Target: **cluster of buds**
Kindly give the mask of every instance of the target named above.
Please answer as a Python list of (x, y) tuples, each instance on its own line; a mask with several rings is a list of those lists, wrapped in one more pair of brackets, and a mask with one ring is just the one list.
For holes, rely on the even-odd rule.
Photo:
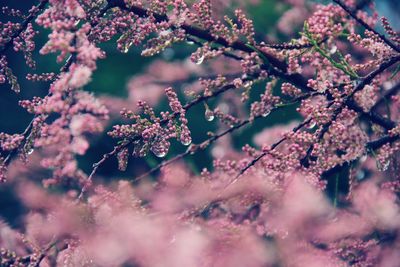
[(191, 144), (192, 140), (188, 125), (188, 121), (185, 115), (186, 111), (179, 100), (177, 95), (170, 86), (165, 91), (172, 112), (161, 112), (159, 118), (156, 114), (153, 108), (143, 101), (139, 101), (138, 105), (140, 110), (142, 111), (142, 115), (135, 114), (134, 112), (127, 110), (122, 110), (121, 115), (127, 119), (135, 121), (133, 124), (116, 125), (113, 130), (108, 133), (114, 138), (121, 139), (121, 142), (126, 148), (122, 150), (118, 154), (120, 170), (126, 168), (129, 153), (127, 148), (131, 145), (133, 148), (133, 155), (141, 157), (146, 156), (149, 150), (157, 157), (166, 157), (170, 146), (170, 139), (174, 138), (180, 141), (183, 145), (187, 146)]

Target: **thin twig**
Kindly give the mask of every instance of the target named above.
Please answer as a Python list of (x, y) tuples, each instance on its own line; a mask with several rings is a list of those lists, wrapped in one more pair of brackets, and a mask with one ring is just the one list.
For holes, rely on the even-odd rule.
[[(192, 144), (186, 151), (182, 153), (177, 155), (170, 159), (162, 162), (156, 166), (145, 173), (133, 179), (133, 182), (140, 180), (164, 167), (169, 165), (191, 154), (195, 153), (199, 150), (203, 150), (219, 139), (241, 128), (258, 119), (263, 118), (263, 116), (259, 115), (251, 119), (247, 119), (242, 121), (222, 132), (211, 137), (204, 141), (199, 144)], [(293, 104), (297, 103), (302, 100), (316, 95), (317, 94), (308, 94), (297, 98), (289, 103), (278, 105), (271, 109), (271, 113), (275, 111)], [(275, 144), (275, 146), (273, 149), (281, 143), (281, 141), (279, 144)]]
[[(102, 158), (97, 163), (93, 164), (93, 168), (90, 174), (87, 178), (83, 187), (78, 197), (78, 201), (82, 200), (84, 194), (88, 189), (91, 184), (92, 180), (98, 169), (104, 162), (111, 157), (116, 155), (121, 150), (128, 147), (136, 141), (140, 140), (142, 136), (134, 136), (129, 140), (122, 143), (114, 147), (114, 148), (111, 152), (104, 154)], [(210, 99), (214, 98), (223, 93), (231, 89), (236, 88), (232, 82), (226, 85), (215, 91), (209, 95), (202, 95), (189, 102), (182, 107), (186, 111), (199, 104), (207, 101)], [(181, 114), (178, 112), (174, 112), (167, 118), (160, 121), (160, 126), (166, 125), (170, 121), (178, 117)], [(256, 73), (254, 78), (247, 78), (243, 81), (249, 81), (257, 78), (258, 76)]]
[[(246, 167), (240, 170), (240, 171), (233, 182), (231, 183), (233, 183), (242, 175), (249, 169), (254, 166), (257, 162), (267, 155), (268, 153), (276, 148), (287, 139), (286, 135), (285, 137), (283, 137), (279, 140), (273, 144), (271, 146), (269, 150), (262, 153), (245, 166)], [(311, 118), (304, 121), (291, 130), (293, 131), (291, 132), (296, 132), (302, 128), (306, 125), (311, 122)]]
[(376, 35), (386, 44), (394, 50), (400, 53), (400, 47), (399, 47), (393, 43), (390, 39), (388, 39), (385, 35), (381, 34), (368, 25), (365, 21), (358, 17), (356, 13), (357, 10), (353, 10), (342, 2), (341, 0), (334, 0), (332, 1), (336, 3), (344, 10), (360, 24), (366, 29), (369, 31), (373, 32)]
[(391, 88), (387, 90), (384, 94), (374, 105), (370, 110), (374, 111), (375, 110), (382, 104), (386, 101), (390, 99), (393, 96), (397, 94), (400, 90), (400, 83), (398, 83)]
[[(400, 56), (396, 56), (384, 62), (375, 70), (370, 73), (363, 79), (358, 83), (354, 89), (349, 95), (345, 96), (342, 103), (339, 107), (335, 109), (330, 120), (322, 126), (322, 128), (317, 137), (317, 142), (320, 142), (324, 136), (329, 130), (330, 127), (345, 107), (350, 105), (355, 106), (356, 103), (354, 102), (353, 98), (355, 94), (363, 89), (367, 85), (371, 83), (374, 78), (390, 67), (396, 63), (400, 60)], [(314, 145), (312, 144), (307, 151), (306, 156), (300, 161), (302, 166), (307, 168), (310, 166), (309, 161), (311, 155), (313, 151)], [(388, 124), (385, 125), (388, 130), (392, 129), (396, 125), (394, 121), (387, 120), (382, 117), (379, 117), (380, 120), (385, 120)], [(360, 108), (360, 112), (364, 109)], [(316, 158), (313, 159), (315, 162)]]
[[(385, 144), (392, 143), (399, 140), (400, 136), (398, 135), (392, 135), (394, 136), (389, 135), (385, 135), (375, 140), (367, 142), (365, 145), (365, 148), (367, 152), (375, 151), (385, 145)], [(341, 172), (343, 168), (358, 161), (359, 157), (351, 161), (338, 164), (331, 168), (323, 172), (322, 177), (329, 177), (336, 173), (337, 173)]]
[[(268, 61), (273, 66), (271, 67), (266, 64), (262, 64), (261, 69), (267, 70), (270, 75), (276, 76), (293, 84), (297, 87), (306, 92), (313, 92), (314, 90), (308, 86), (305, 78), (299, 74), (286, 74), (287, 67), (286, 63), (279, 60), (265, 51), (259, 51)], [(218, 44), (228, 48), (248, 53), (254, 52), (254, 49), (239, 40), (231, 43), (221, 37), (216, 37), (212, 35), (207, 31), (191, 25), (184, 24), (180, 27), (189, 35), (194, 36), (200, 39)], [(387, 68), (396, 63), (399, 59), (398, 57), (394, 57), (387, 62), (384, 62), (377, 70), (373, 72), (361, 81), (351, 95), (346, 98), (349, 99), (358, 91), (364, 88), (365, 85)], [(132, 12), (141, 17), (148, 17), (149, 15), (148, 11), (141, 7), (135, 6), (127, 7), (124, 1), (120, 0), (109, 1), (109, 5), (113, 7), (119, 7), (120, 9)], [(115, 155), (119, 150), (124, 148), (137, 141), (139, 137), (134, 137), (128, 142), (118, 146), (115, 146), (112, 152), (104, 154), (108, 156), (102, 158), (98, 163), (94, 164), (94, 168), (88, 178), (88, 184), (90, 184), (93, 176), (101, 164), (111, 156)], [(185, 105), (184, 108), (186, 110), (197, 104), (207, 100), (235, 87), (233, 84), (228, 84), (210, 96), (202, 96)], [(377, 115), (373, 113), (366, 113), (354, 102), (344, 101), (344, 104), (339, 109), (343, 109), (345, 104), (352, 109), (356, 109), (367, 117), (380, 123), (380, 119), (377, 119)], [(168, 16), (155, 13), (151, 13), (152, 17), (158, 22), (162, 22), (169, 21)], [(165, 123), (179, 115), (174, 113), (168, 120), (161, 122)], [(78, 198), (82, 199), (82, 191)], [(337, 112), (339, 115), (340, 111)]]
[[(267, 47), (275, 49), (286, 50), (297, 50), (302, 49), (311, 48), (315, 45), (311, 43), (301, 44), (282, 43), (280, 44), (273, 44), (265, 43), (267, 44), (262, 44), (259, 46), (263, 47)], [(328, 37), (327, 37), (317, 42), (319, 46), (320, 45), (328, 40)]]
[[(24, 137), (24, 140), (19, 146), (12, 150), (8, 152), (8, 154), (4, 160), (4, 165), (9, 165), (14, 158), (18, 155), (18, 150), (20, 150), (24, 145), (25, 147), (25, 142), (30, 138), (32, 134), (33, 125), (34, 121), (39, 117), (35, 115), (30, 122), (21, 135), (25, 136)], [(60, 70), (60, 74), (64, 73), (68, 71), (70, 66), (76, 61), (76, 56), (77, 56), (76, 52), (73, 52), (68, 58), (65, 63), (61, 68)], [(108, 3), (104, 8), (100, 10), (99, 15), (100, 17), (104, 15), (112, 6)], [(47, 4), (48, 0), (43, 0), (37, 7), (39, 11), (43, 10), (44, 6)], [(25, 23), (28, 24), (31, 20), (35, 19), (34, 18), (33, 14), (30, 14), (25, 21), (29, 21)], [(96, 26), (98, 24), (93, 22), (92, 27), (92, 28)], [(0, 52), (0, 55), (3, 50), (7, 49), (8, 48), (4, 47), (3, 48)], [(50, 91), (46, 96), (47, 97), (51, 96), (51, 95)], [(76, 39), (77, 38), (73, 38), (73, 43), (75, 43)]]
[(12, 45), (13, 41), (18, 37), (19, 37), (22, 32), (25, 31), (29, 23), (31, 23), (35, 18), (37, 14), (41, 12), (49, 1), (47, 0), (42, 0), (34, 9), (24, 20), (18, 30), (17, 30), (11, 35), (9, 40), (4, 44), (0, 50), (0, 55), (4, 54)]
[[(266, 70), (269, 74), (280, 78), (292, 84), (303, 91), (304, 93), (313, 92), (314, 90), (307, 85), (307, 79), (300, 74), (287, 74), (287, 65), (285, 62), (281, 61), (270, 54), (259, 50), (263, 57), (267, 59), (269, 64), (262, 64), (260, 69)], [(206, 41), (213, 42), (222, 46), (247, 53), (253, 53), (254, 49), (239, 40), (231, 43), (221, 37), (216, 38), (207, 31), (191, 25), (183, 24), (181, 27), (187, 34)], [(140, 7), (134, 6), (128, 8), (122, 0), (113, 0), (112, 3), (114, 7), (119, 7), (120, 9), (132, 12), (141, 17), (148, 17), (149, 12), (145, 9)], [(381, 122), (376, 113), (371, 112), (367, 113), (362, 111), (362, 108), (355, 103), (347, 103), (349, 108), (358, 112), (363, 112), (363, 116), (378, 124)], [(157, 22), (162, 22), (169, 21), (168, 16), (155, 13), (151, 13)], [(383, 63), (382, 66), (385, 67), (385, 64), (395, 64), (399, 59), (398, 57), (394, 57), (391, 61)], [(370, 81), (368, 77), (364, 81)], [(269, 66), (270, 63), (273, 67)], [(362, 88), (366, 85), (365, 83)], [(381, 125), (383, 127), (387, 127), (382, 125)]]

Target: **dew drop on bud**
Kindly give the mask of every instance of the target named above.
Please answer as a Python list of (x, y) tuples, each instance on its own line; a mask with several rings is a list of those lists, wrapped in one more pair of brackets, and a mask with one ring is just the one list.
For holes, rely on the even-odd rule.
[(263, 116), (261, 117), (267, 117), (271, 112), (271, 110), (270, 109), (266, 109), (261, 115)]
[(154, 152), (153, 150), (153, 152), (156, 157), (162, 158), (166, 156), (166, 152), (161, 150), (162, 151), (158, 151)]
[(131, 48), (132, 42), (128, 43), (127, 43), (123, 46), (123, 50), (120, 52), (124, 53), (128, 53), (129, 51), (130, 46)]
[(208, 122), (209, 120), (209, 122), (214, 120), (215, 116), (213, 111), (207, 108), (205, 112), (205, 117)]
[(199, 57), (195, 63), (198, 65), (202, 64), (203, 63), (205, 58), (203, 54), (201, 57)]
[(248, 81), (244, 83), (243, 86), (245, 89), (249, 89), (253, 84), (253, 82), (252, 81)]
[(191, 144), (192, 140), (189, 136), (188, 138), (183, 138), (181, 141), (181, 143), (185, 146), (187, 146)]
[(316, 127), (316, 122), (314, 121), (310, 122), (308, 125), (308, 129), (312, 129)]
[(157, 146), (153, 146), (151, 149), (151, 150), (155, 156), (161, 158), (165, 157), (168, 151), (168, 149), (166, 148), (161, 147)]
[(330, 51), (330, 54), (335, 54), (337, 50), (337, 46), (335, 45), (330, 49), (329, 53)]
[(162, 140), (154, 143), (153, 144), (150, 149), (156, 157), (162, 158), (166, 156), (168, 152), (170, 145), (170, 143), (166, 140)]
[(378, 162), (378, 170), (381, 171), (386, 171), (388, 168), (390, 164), (390, 160), (386, 160), (385, 162)]

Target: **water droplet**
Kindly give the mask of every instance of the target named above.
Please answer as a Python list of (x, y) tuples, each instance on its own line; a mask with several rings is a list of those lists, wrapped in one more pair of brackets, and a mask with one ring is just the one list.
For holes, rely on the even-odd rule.
[(195, 64), (199, 65), (203, 63), (205, 58), (203, 54), (201, 57), (199, 57), (195, 63)]
[(367, 159), (367, 155), (363, 155), (360, 159), (359, 161), (362, 163), (366, 161)]
[(386, 171), (388, 168), (390, 164), (390, 160), (386, 160), (385, 162), (378, 162), (378, 170), (381, 171)]
[(192, 41), (188, 40), (187, 43), (189, 45), (193, 45), (196, 44)]
[(192, 141), (193, 140), (189, 137), (187, 138), (183, 138), (181, 141), (182, 144), (186, 146), (190, 145)]
[(123, 48), (122, 53), (128, 53), (129, 51), (129, 49), (132, 44), (132, 42), (128, 43), (126, 43)]
[(330, 54), (335, 54), (337, 50), (337, 46), (335, 44), (330, 50)]
[(167, 153), (165, 151), (161, 150), (159, 151), (153, 151), (154, 155), (160, 158), (161, 158), (165, 157)]
[(166, 156), (168, 152), (170, 145), (169, 141), (165, 140), (158, 140), (153, 143), (150, 149), (156, 157), (162, 158)]
[(205, 112), (205, 117), (207, 121), (213, 121), (215, 117), (214, 112), (211, 110), (207, 108)]
[(253, 84), (253, 82), (251, 81), (247, 81), (243, 83), (243, 86), (245, 89), (249, 89)]
[(271, 110), (269, 109), (265, 109), (263, 113), (262, 114), (261, 113), (262, 117), (267, 117), (271, 112)]
[(357, 180), (363, 180), (365, 177), (365, 172), (362, 170), (361, 170), (357, 172), (356, 177)]
[(33, 150), (35, 149), (31, 148), (27, 150), (27, 154), (30, 155), (35, 151)]
[(315, 121), (311, 121), (308, 125), (308, 129), (312, 129), (316, 127), (316, 122)]

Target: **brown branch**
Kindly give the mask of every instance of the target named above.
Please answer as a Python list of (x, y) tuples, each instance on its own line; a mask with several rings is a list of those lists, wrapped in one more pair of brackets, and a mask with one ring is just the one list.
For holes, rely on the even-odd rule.
[[(8, 152), (8, 154), (5, 159), (4, 163), (6, 166), (10, 164), (12, 160), (13, 159), (18, 155), (18, 151), (23, 148), (26, 144), (26, 141), (31, 137), (33, 128), (33, 124), (34, 122), (39, 116), (35, 114), (34, 116), (22, 134), (20, 134), (24, 136), (24, 139), (19, 146)], [(72, 63), (76, 61), (76, 53), (72, 53), (63, 66), (60, 70), (60, 74), (65, 72), (68, 71), (68, 70)], [(46, 96), (46, 97), (50, 97), (52, 94), (50, 91)], [(75, 37), (73, 40), (74, 44), (75, 42)], [(46, 119), (48, 115), (46, 115), (45, 119)]]
[(47, 252), (59, 242), (57, 240), (53, 240), (55, 241), (50, 242), (41, 252), (38, 257), (36, 262), (34, 266), (33, 264), (34, 267), (39, 267), (41, 262), (42, 262), (42, 261), (46, 256)]
[[(9, 260), (5, 262), (0, 262), (1, 267), (2, 266), (15, 266), (12, 264), (26, 264), (33, 267), (39, 267), (41, 262), (46, 256), (47, 252), (59, 242), (59, 241), (56, 240), (52, 240), (44, 249), (43, 248), (38, 256), (34, 253), (20, 258), (15, 259), (15, 258)], [(35, 258), (35, 262), (31, 262), (33, 258), (34, 260)], [(19, 265), (14, 265), (17, 266), (21, 266)]]
[[(286, 63), (281, 61), (270, 54), (263, 51), (259, 51), (263, 56), (267, 58), (272, 67), (266, 64), (261, 64), (261, 69), (266, 70), (269, 74), (280, 78), (292, 84), (306, 93), (315, 91), (307, 85), (307, 81), (301, 74), (286, 74), (287, 67)], [(191, 25), (184, 24), (180, 27), (188, 34), (207, 41), (216, 43), (229, 48), (247, 53), (252, 53), (254, 50), (241, 41), (237, 41), (230, 43), (222, 37), (215, 37), (207, 31)], [(355, 103), (349, 101), (347, 104), (349, 108), (357, 112), (361, 112), (364, 117), (385, 128), (388, 128), (388, 123), (383, 121), (378, 114), (371, 112), (365, 113), (362, 108)], [(141, 17), (148, 17), (149, 13), (146, 9), (134, 6), (128, 8), (125, 4), (123, 0), (113, 0), (109, 4), (114, 7), (118, 7), (124, 10), (132, 12)], [(151, 13), (157, 22), (169, 21), (168, 16), (155, 13)], [(357, 89), (354, 93), (360, 90), (376, 76), (374, 72), (371, 76), (367, 76), (359, 86), (360, 89)], [(399, 61), (400, 57), (394, 57), (388, 62), (384, 62), (380, 67), (385, 69), (387, 68), (386, 64), (391, 65)], [(378, 69), (379, 74), (382, 71)]]
[(336, 3), (343, 9), (360, 24), (366, 29), (371, 32), (372, 32), (380, 38), (381, 40), (395, 51), (399, 53), (400, 53), (400, 48), (384, 35), (379, 33), (371, 27), (363, 20), (357, 16), (356, 11), (358, 10), (353, 10), (342, 2), (341, 0), (334, 0), (332, 1)]
[[(159, 164), (145, 173), (133, 179), (133, 182), (140, 180), (149, 175), (159, 170), (164, 167), (169, 165), (189, 155), (195, 153), (199, 150), (203, 150), (219, 139), (226, 135), (231, 133), (241, 128), (258, 119), (262, 118), (264, 117), (260, 115), (255, 117), (252, 119), (247, 119), (220, 133), (213, 136), (204, 141), (199, 144), (194, 144), (189, 147), (185, 152), (181, 153), (166, 161), (164, 161)], [(313, 96), (319, 93), (315, 93), (313, 94), (308, 94), (297, 98), (289, 103), (281, 104), (283, 105), (278, 105), (272, 108), (271, 111), (272, 112), (293, 104), (297, 103), (302, 100)], [(282, 140), (271, 149), (273, 149), (280, 144), (284, 140)]]
[[(289, 82), (293, 83), (299, 88), (307, 92), (314, 91), (309, 87), (307, 86), (307, 82), (305, 78), (299, 74), (287, 74), (287, 65), (285, 62), (278, 59), (273, 55), (264, 51), (259, 51), (268, 61), (273, 67), (272, 68), (265, 64), (261, 66), (261, 68), (270, 72), (270, 74), (275, 75)], [(231, 48), (237, 51), (248, 53), (252, 53), (255, 51), (250, 47), (244, 43), (238, 40), (234, 42), (230, 43), (225, 39), (221, 37), (216, 37), (211, 34), (206, 30), (187, 24), (183, 24), (181, 27), (187, 34), (198, 38), (206, 41), (215, 43), (227, 48)], [(143, 8), (135, 6), (127, 7), (123, 0), (114, 0), (110, 2), (113, 7), (119, 7), (120, 9), (132, 12), (138, 16), (143, 17), (149, 17), (149, 11)], [(167, 16), (165, 15), (154, 13), (152, 11), (151, 15), (155, 20), (157, 22), (168, 22), (169, 20)]]
[[(16, 155), (17, 157), (18, 152), (25, 144), (23, 141), (18, 147), (10, 151), (9, 152), (5, 159), (3, 163), (7, 166)], [(28, 140), (32, 133), (31, 131), (33, 127), (34, 119), (37, 117), (35, 116), (28, 125), (24, 131), (21, 135), (24, 136), (24, 140)]]
[[(304, 92), (311, 92), (314, 90), (307, 85), (307, 81), (301, 74), (286, 74), (287, 67), (286, 63), (281, 61), (270, 54), (263, 51), (259, 51), (263, 56), (267, 58), (272, 67), (266, 64), (261, 65), (261, 69), (266, 70), (269, 74), (280, 78), (294, 85)], [(237, 41), (230, 43), (222, 37), (215, 37), (207, 31), (191, 25), (183, 24), (181, 27), (187, 34), (207, 41), (216, 43), (228, 48), (248, 53), (254, 52), (254, 50), (241, 41)], [(143, 8), (135, 6), (127, 7), (123, 0), (110, 0), (108, 3), (109, 8), (114, 7), (118, 7), (123, 10), (129, 11), (141, 17), (149, 17), (149, 11)], [(388, 128), (388, 124), (382, 120), (379, 115), (373, 112), (365, 113), (355, 102), (351, 104), (349, 100), (348, 107), (358, 112), (362, 112), (362, 115), (375, 123), (380, 125), (385, 128)], [(162, 22), (169, 21), (168, 16), (155, 13), (151, 13), (157, 22)], [(368, 78), (364, 81), (368, 81)], [(365, 86), (364, 84), (361, 88)]]
[[(241, 170), (240, 171), (238, 175), (236, 176), (235, 180), (239, 178), (242, 175), (249, 169), (254, 166), (257, 162), (267, 155), (269, 152), (265, 151), (267, 152), (262, 152), (260, 155), (255, 158)], [(306, 125), (311, 122), (311, 118), (304, 121), (291, 130), (293, 131), (291, 132), (296, 132), (302, 128)], [(270, 151), (274, 150), (276, 148), (288, 138), (286, 137), (282, 137), (282, 138), (273, 144), (271, 146), (269, 150)]]
[[(286, 63), (279, 60), (272, 55), (263, 51), (259, 51), (268, 60), (272, 67), (266, 64), (261, 65), (261, 69), (266, 70), (270, 74), (289, 82), (302, 90), (306, 92), (313, 92), (314, 90), (308, 86), (305, 78), (299, 74), (286, 74), (287, 67)], [(237, 41), (230, 43), (222, 37), (215, 37), (207, 31), (191, 25), (184, 24), (180, 27), (188, 34), (203, 40), (216, 43), (228, 48), (248, 53), (254, 52), (254, 50), (241, 41)], [(377, 70), (373, 72), (361, 81), (353, 92), (348, 98), (349, 99), (358, 91), (362, 89), (367, 84), (380, 73), (398, 61), (400, 57), (395, 57), (387, 62), (384, 62)], [(94, 164), (94, 168), (88, 178), (88, 184), (90, 184), (92, 178), (100, 165), (110, 157), (115, 155), (122, 149), (127, 147), (141, 138), (135, 137), (129, 141), (114, 147), (114, 150), (104, 155), (100, 161)], [(131, 12), (141, 17), (149, 17), (149, 11), (141, 7), (133, 6), (128, 8), (123, 0), (109, 0), (109, 7), (118, 7), (123, 10)], [(349, 108), (355, 110), (372, 121), (386, 128), (388, 127), (379, 115), (372, 112), (366, 113), (353, 101), (344, 101)], [(202, 96), (185, 105), (183, 109), (187, 110), (191, 107), (218, 95), (230, 89), (234, 88), (233, 84), (228, 84), (209, 96)], [(169, 21), (168, 16), (155, 13), (150, 14), (157, 22), (162, 22)], [(162, 125), (180, 114), (175, 113), (167, 120), (160, 121)], [(263, 155), (254, 161), (253, 165), (263, 157)], [(82, 191), (79, 198), (80, 200), (83, 195)], [(252, 166), (251, 164), (243, 172)], [(285, 140), (281, 140), (278, 145)], [(343, 109), (344, 105), (340, 107)], [(294, 130), (299, 130), (295, 128)]]
[(400, 136), (398, 135), (386, 135), (378, 139), (371, 141), (366, 144), (366, 148), (370, 150), (375, 150), (380, 148), (384, 145), (388, 143), (392, 143), (398, 140), (399, 140)]
[[(314, 47), (314, 44), (309, 43), (303, 44), (295, 44), (285, 43), (277, 44), (273, 44), (265, 43), (267, 44), (262, 44), (259, 46), (264, 47), (268, 47), (273, 49), (286, 50), (294, 50), (310, 48)], [(321, 40), (316, 44), (320, 45), (327, 41), (329, 37), (325, 37), (325, 38)]]
[[(24, 137), (24, 141), (16, 148), (8, 152), (8, 154), (5, 159), (4, 163), (6, 166), (10, 164), (12, 160), (13, 159), (18, 155), (18, 151), (25, 145), (26, 140), (31, 136), (33, 127), (34, 120), (39, 116), (35, 115), (30, 122), (21, 135), (25, 136)], [(70, 66), (76, 61), (77, 53), (73, 52), (66, 61), (64, 65), (62, 66), (60, 70), (60, 74), (68, 71)], [(99, 15), (100, 17), (104, 15), (112, 6), (108, 3), (105, 7), (100, 10)], [(43, 10), (45, 5), (48, 3), (48, 0), (44, 0), (37, 6), (38, 10)], [(24, 21), (28, 21), (26, 24), (28, 24), (32, 19), (33, 21), (34, 15), (33, 17), (32, 14)], [(75, 46), (76, 39), (75, 36), (72, 41)], [(93, 28), (97, 25), (97, 21), (96, 23), (91, 24)], [(47, 95), (47, 97), (51, 96), (51, 95), (50, 91)], [(0, 51), (0, 55), (1, 53), (3, 51)]]
[[(365, 146), (367, 151), (373, 151), (378, 149), (387, 143), (391, 143), (396, 141), (400, 139), (398, 135), (393, 136), (385, 135), (375, 140), (367, 142)], [(357, 158), (348, 163), (347, 162), (340, 164), (338, 164), (323, 173), (321, 177), (329, 177), (336, 173), (340, 172), (350, 164), (354, 163), (359, 159)], [(400, 89), (400, 83), (395, 85), (385, 93), (383, 97), (375, 103), (371, 110), (375, 110), (378, 106), (382, 104), (385, 99), (389, 98), (397, 93)], [(383, 121), (389, 121), (388, 128), (389, 129), (396, 127), (395, 123), (382, 117)]]
[[(358, 83), (354, 89), (349, 95), (345, 96), (342, 103), (339, 107), (335, 109), (330, 120), (322, 126), (322, 128), (317, 137), (317, 142), (320, 142), (324, 136), (328, 131), (333, 122), (337, 119), (338, 116), (346, 106), (350, 106), (355, 107), (357, 112), (363, 112), (360, 114), (364, 115), (363, 109), (357, 105), (353, 99), (354, 95), (358, 92), (362, 90), (364, 87), (372, 82), (374, 78), (396, 63), (400, 60), (400, 56), (395, 56), (384, 62), (376, 69), (370, 73)], [(380, 120), (381, 124), (385, 125), (385, 128), (389, 130), (395, 127), (395, 122), (386, 119), (374, 113), (374, 120)], [(307, 168), (310, 166), (309, 160), (313, 151), (314, 145), (311, 145), (307, 151), (306, 156), (300, 160), (301, 165)], [(317, 160), (317, 158), (313, 158), (313, 162)]]
[[(392, 135), (385, 135), (375, 140), (367, 142), (365, 146), (366, 150), (368, 151), (372, 151), (376, 150), (380, 148), (384, 145), (390, 143), (392, 143), (399, 140), (400, 136), (398, 135), (390, 136)], [(350, 165), (358, 161), (358, 158), (355, 159), (349, 162), (345, 162), (340, 164), (338, 164), (322, 173), (322, 177), (329, 177), (335, 174), (340, 172), (345, 168)]]
[(400, 90), (400, 83), (398, 83), (391, 88), (387, 90), (384, 94), (374, 105), (370, 110), (374, 111), (375, 110), (382, 104), (386, 101), (390, 99), (393, 96), (397, 94)]
[[(199, 80), (200, 79), (211, 79), (211, 80), (215, 79), (219, 77), (219, 74), (213, 74), (211, 75), (203, 75), (198, 76), (196, 75), (192, 75), (188, 78), (181, 79), (177, 79), (169, 81), (158, 80), (151, 82), (151, 83), (162, 86), (172, 86), (172, 87), (181, 85), (183, 84), (192, 83)], [(242, 73), (237, 73), (229, 73), (222, 76), (229, 79), (232, 79), (237, 77), (240, 77)]]
[(349, 98), (353, 97), (355, 93), (356, 93), (361, 90), (367, 85), (371, 83), (374, 78), (380, 74), (393, 65), (399, 62), (400, 60), (400, 55), (396, 55), (383, 62), (377, 69), (373, 71), (363, 78), (353, 91), (348, 97)]
[[(143, 137), (139, 136), (135, 136), (128, 140), (114, 147), (114, 149), (110, 152), (103, 155), (102, 159), (97, 162), (93, 164), (93, 168), (84, 185), (78, 197), (78, 201), (82, 200), (84, 194), (88, 189), (91, 184), (92, 180), (98, 169), (101, 165), (111, 157), (116, 155), (121, 150), (128, 147), (136, 141), (140, 140)], [(209, 95), (204, 95), (200, 96), (184, 105), (183, 108), (186, 111), (199, 104), (207, 101), (210, 99), (214, 98), (223, 93), (231, 89), (236, 88), (233, 83), (230, 83), (215, 91)], [(168, 118), (164, 119), (160, 121), (160, 125), (163, 126), (167, 124), (170, 121), (178, 117), (180, 114), (179, 112), (175, 112)], [(254, 80), (249, 78), (244, 79), (244, 81), (249, 81)], [(257, 73), (254, 78), (254, 79), (258, 78)]]
[[(224, 51), (222, 54), (226, 57), (231, 58), (235, 60), (239, 61), (243, 60), (243, 58), (239, 56), (232, 53), (231, 53)], [(203, 46), (203, 43), (189, 36), (185, 39), (192, 42), (198, 46), (201, 47)], [(211, 47), (212, 50), (218, 50), (217, 48)]]
[(18, 37), (19, 37), (22, 32), (25, 31), (29, 23), (31, 23), (35, 18), (37, 14), (41, 12), (49, 1), (47, 0), (43, 0), (36, 6), (35, 6), (33, 11), (26, 17), (17, 31), (16, 31), (11, 35), (9, 40), (4, 44), (0, 50), (0, 55), (4, 54), (12, 45), (13, 41)]

